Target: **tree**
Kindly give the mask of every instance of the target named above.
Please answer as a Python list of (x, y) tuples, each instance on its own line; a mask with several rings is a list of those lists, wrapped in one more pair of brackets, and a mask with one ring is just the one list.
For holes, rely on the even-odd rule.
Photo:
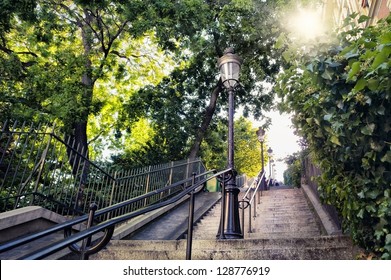
[[(256, 131), (252, 126), (252, 122), (249, 120), (241, 116), (234, 123), (234, 152), (235, 168), (238, 174), (245, 174), (250, 177), (254, 177), (261, 171), (261, 152), (260, 143), (257, 138)], [(202, 145), (201, 156), (206, 165), (207, 169), (223, 169), (227, 167), (227, 138), (228, 128), (226, 122), (221, 122), (216, 125), (214, 125)], [(265, 152), (267, 150), (266, 141), (263, 143)], [(268, 161), (267, 153), (265, 153), (265, 162)]]
[(285, 163), (287, 164), (287, 168), (284, 172), (283, 177), (284, 175), (284, 184), (287, 185), (294, 187), (301, 187), (302, 169), (303, 152), (297, 152), (285, 158)]
[[(131, 150), (140, 164), (154, 160), (163, 161), (198, 155), (200, 144), (204, 138), (210, 124), (219, 120), (217, 113), (226, 109), (227, 101), (217, 77), (216, 60), (227, 46), (233, 46), (245, 60), (242, 71), (242, 86), (236, 93), (237, 105), (244, 104), (245, 114), (251, 113), (258, 118), (270, 108), (274, 93), (264, 89), (265, 82), (272, 82), (281, 62), (278, 51), (272, 48), (279, 32), (276, 8), (278, 4), (290, 1), (264, 2), (246, 0), (216, 1), (189, 0), (183, 1), (110, 1), (106, 0), (82, 1), (36, 0), (37, 7), (34, 11), (34, 25), (16, 15), (10, 18), (13, 27), (5, 32), (1, 44), (5, 49), (12, 51), (12, 55), (2, 51), (1, 56), (12, 62), (8, 70), (9, 83), (0, 85), (2, 92), (2, 106), (9, 108), (8, 117), (41, 120), (59, 120), (64, 126), (64, 133), (71, 138), (80, 151), (89, 152), (91, 144), (101, 149), (109, 142), (116, 146), (123, 145), (131, 132), (134, 123), (145, 119), (154, 131), (149, 140), (145, 140), (139, 156), (135, 150)], [(70, 162), (79, 162), (77, 157)], [(109, 138), (102, 142), (103, 137)]]
[[(1, 73), (7, 79), (0, 85), (4, 94), (1, 105), (10, 109), (7, 117), (40, 119), (44, 118), (60, 120), (64, 126), (64, 131), (80, 152), (87, 152), (89, 143), (87, 133), (89, 118), (97, 116), (112, 95), (123, 96), (131, 89), (138, 88), (133, 84), (146, 85), (160, 80), (167, 72), (160, 67), (167, 64), (167, 56), (156, 46), (160, 45), (169, 50), (175, 50), (175, 41), (181, 37), (197, 32), (197, 26), (194, 22), (203, 22), (200, 17), (187, 25), (186, 14), (192, 12), (193, 19), (198, 15), (195, 10), (202, 10), (203, 1), (182, 1), (177, 3), (170, 1), (65, 1), (52, 0), (29, 2), (38, 5), (34, 12), (35, 24), (25, 21), (19, 21), (19, 10), (4, 23), (0, 50), (6, 70)], [(114, 89), (107, 87), (109, 82), (121, 84)], [(79, 158), (70, 158), (71, 164), (76, 164)], [(143, 40), (143, 45), (137, 44), (137, 40)], [(115, 105), (121, 105), (117, 100)]]
[[(340, 31), (334, 43), (309, 46), (297, 52), (291, 68), (284, 71), (280, 78), (277, 89), (284, 102), (284, 109), (294, 112), (294, 123), (299, 132), (307, 141), (310, 150), (323, 173), (320, 179), (320, 192), (324, 201), (335, 206), (343, 218), (343, 226), (345, 231), (349, 232), (355, 241), (381, 258), (391, 259), (391, 201), (390, 197), (391, 167), (391, 110), (391, 93), (389, 77), (391, 49), (390, 44), (391, 40), (390, 17), (379, 22), (378, 25), (363, 29), (358, 27), (351, 20), (357, 15), (353, 15), (346, 20), (347, 31)], [(369, 18), (363, 16), (357, 21), (362, 22)]]
[[(258, 118), (263, 117), (264, 112), (270, 109), (273, 99), (273, 93), (264, 87), (273, 82), (280, 65), (281, 59), (278, 51), (273, 48), (280, 29), (275, 2), (235, 1), (205, 1), (207, 7), (204, 11), (205, 24), (199, 32), (182, 41), (183, 47), (178, 60), (183, 61), (171, 74), (167, 79), (163, 79), (159, 85), (144, 88), (129, 98), (124, 112), (125, 118), (131, 121), (136, 121), (140, 118), (147, 117), (156, 131), (155, 137), (164, 137), (165, 141), (159, 141), (167, 146), (167, 151), (174, 151), (172, 155), (194, 157), (205, 153), (199, 151), (202, 141), (208, 137), (208, 142), (215, 138), (208, 135), (210, 126), (215, 128), (221, 117), (220, 112), (225, 112), (227, 108), (227, 98), (223, 91), (221, 83), (218, 79), (217, 58), (222, 56), (224, 49), (229, 46), (233, 46), (244, 61), (241, 73), (241, 88), (237, 88), (236, 97), (237, 108), (242, 104), (246, 116), (251, 114)], [(177, 143), (182, 143), (182, 149), (177, 149)], [(155, 151), (151, 146), (151, 156)], [(168, 148), (169, 145), (176, 145), (172, 148)]]
[[(241, 117), (235, 121), (235, 128), (234, 132), (235, 144), (235, 168), (239, 174), (245, 174), (250, 177), (254, 177), (257, 176), (261, 169), (260, 147), (260, 143), (257, 138), (257, 136), (251, 122), (243, 117)], [(266, 156), (265, 162), (267, 162), (267, 153), (263, 156)], [(265, 142), (264, 145), (264, 150), (266, 150), (265, 147)]]

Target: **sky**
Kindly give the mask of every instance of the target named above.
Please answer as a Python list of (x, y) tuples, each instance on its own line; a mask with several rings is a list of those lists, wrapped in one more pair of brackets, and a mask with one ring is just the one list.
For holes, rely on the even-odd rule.
[[(298, 151), (300, 151), (300, 147), (298, 143), (299, 137), (294, 134), (290, 117), (290, 115), (286, 114), (282, 114), (277, 111), (272, 111), (265, 115), (272, 119), (272, 124), (266, 132), (266, 136), (267, 146), (272, 148), (274, 156), (275, 162), (275, 176), (277, 180), (283, 182), (283, 173), (287, 168), (287, 167), (283, 160), (286, 156), (290, 155)], [(258, 121), (252, 120), (253, 126), (255, 128), (259, 127), (262, 123)], [(266, 166), (267, 176), (269, 173), (269, 166)]]

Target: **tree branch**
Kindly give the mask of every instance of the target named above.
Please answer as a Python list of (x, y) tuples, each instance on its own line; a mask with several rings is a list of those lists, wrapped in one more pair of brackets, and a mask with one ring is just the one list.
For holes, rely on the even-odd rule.
[(196, 158), (199, 152), (201, 143), (204, 138), (213, 116), (216, 109), (217, 100), (220, 92), (221, 92), (222, 88), (222, 83), (220, 78), (219, 80), (213, 91), (212, 91), (210, 100), (208, 105), (205, 111), (204, 117), (201, 125), (198, 129), (197, 134), (192, 147), (189, 154), (189, 158), (192, 159)]

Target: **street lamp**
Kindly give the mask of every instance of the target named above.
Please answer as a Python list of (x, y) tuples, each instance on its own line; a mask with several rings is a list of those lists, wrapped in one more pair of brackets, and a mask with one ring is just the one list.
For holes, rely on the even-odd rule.
[[(267, 151), (269, 158), (269, 177), (271, 180), (271, 164), (273, 160), (272, 159), (273, 151), (271, 147), (269, 147), (269, 149)], [(269, 185), (268, 188), (270, 185), (270, 179), (269, 181)]]
[[(262, 127), (258, 127), (260, 128), (256, 131), (257, 137), (261, 145), (261, 167), (262, 175), (264, 172), (264, 151), (263, 144), (265, 135), (265, 131)], [(265, 190), (264, 180), (264, 176), (261, 183), (261, 190)]]
[(224, 55), (218, 59), (218, 65), (222, 82), (228, 93), (229, 104), (228, 121), (228, 168), (232, 168), (232, 174), (225, 184), (224, 195), (223, 199), (225, 200), (222, 218), (220, 222), (220, 229), (223, 224), (224, 238), (229, 239), (236, 239), (243, 238), (240, 225), (239, 214), (239, 207), (238, 196), (239, 190), (236, 184), (236, 173), (234, 169), (234, 92), (234, 88), (239, 84), (239, 74), (242, 60), (239, 56), (235, 54), (233, 48), (229, 48), (224, 51)]

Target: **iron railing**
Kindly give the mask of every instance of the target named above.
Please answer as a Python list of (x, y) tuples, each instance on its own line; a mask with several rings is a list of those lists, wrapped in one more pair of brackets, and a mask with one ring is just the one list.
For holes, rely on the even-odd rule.
[[(245, 209), (249, 208), (248, 217), (248, 233), (252, 233), (251, 215), (254, 220), (257, 216), (257, 208), (256, 206), (258, 198), (258, 205), (260, 202), (260, 198), (262, 195), (262, 191), (267, 189), (266, 186), (270, 183), (265, 181), (266, 172), (260, 171), (258, 175), (246, 191), (241, 200), (240, 203), (242, 222), (242, 232), (244, 235), (245, 213)], [(253, 210), (253, 216), (252, 214)]]
[[(89, 205), (93, 202), (102, 208), (151, 192), (184, 179), (194, 172), (199, 174), (206, 171), (200, 159), (180, 161), (123, 171), (109, 170), (104, 170), (90, 159), (88, 152), (81, 149), (69, 138), (65, 140), (58, 137), (59, 131), (55, 126), (46, 124), (29, 125), (16, 122), (12, 124), (5, 122), (0, 129), (0, 212), (32, 205), (40, 206), (65, 216), (85, 214), (89, 212)], [(168, 198), (180, 191), (180, 186), (147, 198), (135, 204), (111, 214), (120, 215), (126, 212), (135, 210)]]
[[(115, 226), (128, 220), (138, 216), (160, 208), (176, 202), (188, 195), (190, 195), (188, 234), (186, 254), (186, 259), (191, 259), (192, 237), (193, 225), (194, 197), (194, 193), (202, 190), (208, 180), (218, 177), (222, 183), (222, 189), (224, 189), (224, 180), (221, 179), (223, 175), (232, 176), (232, 169), (228, 169), (215, 173), (211, 170), (198, 175), (193, 174), (191, 177), (154, 191), (148, 193), (96, 211), (95, 205), (92, 205), (90, 213), (73, 219), (40, 232), (11, 241), (5, 243), (0, 245), (0, 253), (6, 252), (44, 237), (60, 231), (65, 231), (65, 239), (53, 243), (43, 248), (20, 257), (20, 259), (42, 259), (68, 247), (74, 252), (79, 254), (82, 259), (87, 259), (92, 254), (99, 252), (109, 241), (113, 233)], [(180, 187), (181, 191), (167, 200), (124, 214), (120, 216), (113, 217), (109, 214), (144, 200), (144, 199)], [(72, 228), (83, 223), (88, 223), (86, 228), (72, 235)], [(104, 235), (91, 242), (92, 236), (104, 231)], [(102, 221), (98, 217), (112, 217)], [(94, 225), (92, 221), (99, 221)], [(79, 241), (83, 245), (77, 245)], [(189, 186), (185, 187), (187, 183)]]

